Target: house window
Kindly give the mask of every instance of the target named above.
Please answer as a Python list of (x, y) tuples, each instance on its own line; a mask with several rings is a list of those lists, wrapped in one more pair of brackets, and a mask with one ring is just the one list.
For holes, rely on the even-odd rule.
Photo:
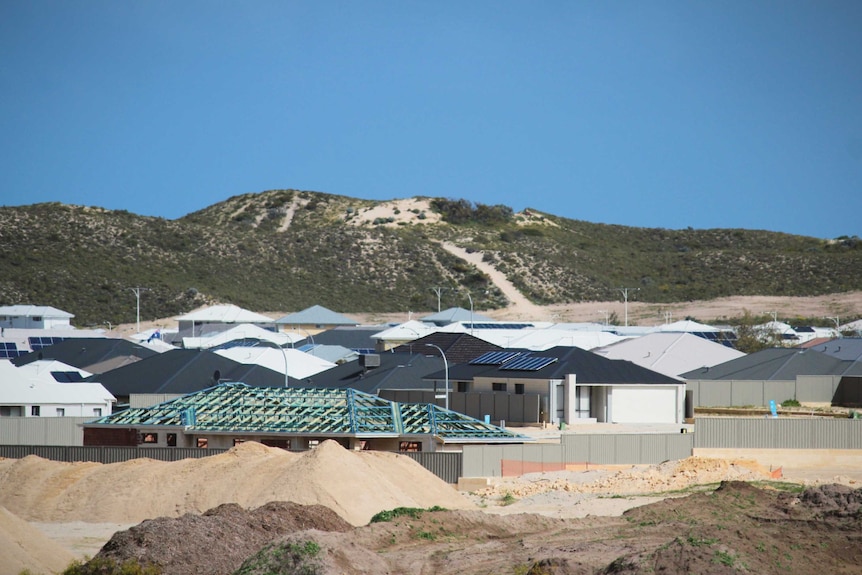
[(147, 444), (153, 444), (158, 442), (158, 433), (145, 433), (142, 438), (142, 443)]
[(167, 433), (166, 436), (167, 446), (172, 447), (176, 447), (177, 443), (177, 434), (175, 433)]
[(245, 439), (235, 438), (233, 440), (233, 446), (237, 446), (246, 442), (246, 440)]
[(507, 391), (507, 384), (505, 383), (492, 383), (492, 390), (495, 391), (503, 391), (503, 392)]
[(470, 382), (457, 382), (457, 391), (460, 393), (466, 393), (469, 391), (470, 387)]
[(521, 383), (516, 383), (515, 386), (515, 394), (519, 395), (523, 395), (525, 392), (525, 384)]
[(208, 447), (208, 439), (206, 438), (198, 438), (197, 441), (197, 447), (203, 449), (209, 448)]
[(32, 319), (35, 322), (40, 322), (42, 321), (42, 317), (40, 316), (33, 316)]
[(421, 442), (411, 441), (401, 441), (399, 444), (399, 451), (404, 452), (422, 452), (422, 446)]
[(0, 406), (0, 416), (6, 417), (7, 416), (17, 417), (23, 415), (23, 406)]
[(100, 408), (94, 408), (93, 411), (93, 415), (96, 417), (101, 417), (102, 415), (102, 409)]
[(40, 406), (36, 405), (32, 406), (31, 407), (31, 416), (35, 416), (36, 417), (40, 416)]
[(64, 417), (65, 415), (65, 409), (63, 408), (56, 408), (56, 416), (59, 417)]
[(312, 439), (308, 441), (308, 448), (310, 449), (314, 449), (318, 447), (320, 442), (316, 439)]

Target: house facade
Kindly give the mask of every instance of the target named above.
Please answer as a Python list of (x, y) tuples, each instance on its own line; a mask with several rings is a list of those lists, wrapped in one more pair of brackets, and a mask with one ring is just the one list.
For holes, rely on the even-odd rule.
[(0, 327), (7, 329), (72, 329), (70, 321), (75, 315), (50, 306), (24, 305), (14, 305), (12, 306), (0, 306)]

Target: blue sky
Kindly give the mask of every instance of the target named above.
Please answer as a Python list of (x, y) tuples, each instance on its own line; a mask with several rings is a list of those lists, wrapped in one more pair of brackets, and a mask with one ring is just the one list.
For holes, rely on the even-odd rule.
[(0, 205), (56, 201), (175, 218), (239, 194), (292, 187), (380, 201), (422, 195), (537, 209), (573, 219), (643, 227), (764, 229), (826, 238), (859, 234), (862, 196), (862, 1), (843, 1), (519, 1), (196, 1), (8, 0), (0, 4)]

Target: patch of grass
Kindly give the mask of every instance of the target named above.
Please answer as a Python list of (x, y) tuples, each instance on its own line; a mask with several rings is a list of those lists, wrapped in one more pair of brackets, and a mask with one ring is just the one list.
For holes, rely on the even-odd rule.
[(506, 492), (503, 496), (500, 501), (501, 505), (506, 506), (514, 504), (518, 499), (510, 492)]
[(432, 512), (445, 511), (445, 509), (439, 506), (435, 506), (425, 509), (420, 508), (400, 507), (389, 510), (382, 511), (376, 514), (371, 518), (370, 523), (389, 522), (398, 517), (409, 517), (413, 519), (419, 519), (424, 512)]
[(142, 564), (134, 559), (129, 559), (123, 562), (119, 562), (110, 558), (100, 558), (96, 557), (85, 562), (78, 561), (74, 561), (64, 570), (62, 575), (161, 575), (163, 572), (160, 566), (152, 564)]
[(712, 559), (712, 563), (717, 564), (733, 567), (736, 563), (737, 557), (730, 553), (725, 551), (720, 550), (716, 550), (716, 551)]
[(720, 541), (716, 538), (710, 538), (698, 537), (693, 535), (689, 535), (686, 539), (686, 543), (693, 547), (706, 546), (711, 546)]

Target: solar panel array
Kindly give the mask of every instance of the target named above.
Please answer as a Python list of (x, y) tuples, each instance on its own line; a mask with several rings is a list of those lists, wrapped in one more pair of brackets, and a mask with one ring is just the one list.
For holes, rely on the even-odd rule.
[(56, 382), (63, 383), (69, 383), (82, 382), (83, 378), (80, 372), (74, 371), (55, 371), (50, 373)]
[(18, 350), (16, 344), (13, 342), (0, 342), (0, 359), (12, 359), (25, 354), (29, 353), (28, 351)]
[(534, 325), (530, 323), (507, 323), (503, 324), (499, 323), (465, 323), (464, 326), (470, 329), (525, 329), (534, 327)]
[(472, 365), (502, 365), (503, 363), (523, 354), (523, 352), (515, 351), (491, 351), (483, 354), (468, 363)]
[(68, 338), (60, 337), (29, 337), (28, 339), (30, 347), (32, 351), (38, 351), (44, 348), (49, 347), (55, 344), (63, 341)]
[(512, 370), (535, 371), (539, 370), (557, 361), (557, 357), (548, 357), (528, 355), (523, 357), (517, 358), (501, 366), (500, 370)]

